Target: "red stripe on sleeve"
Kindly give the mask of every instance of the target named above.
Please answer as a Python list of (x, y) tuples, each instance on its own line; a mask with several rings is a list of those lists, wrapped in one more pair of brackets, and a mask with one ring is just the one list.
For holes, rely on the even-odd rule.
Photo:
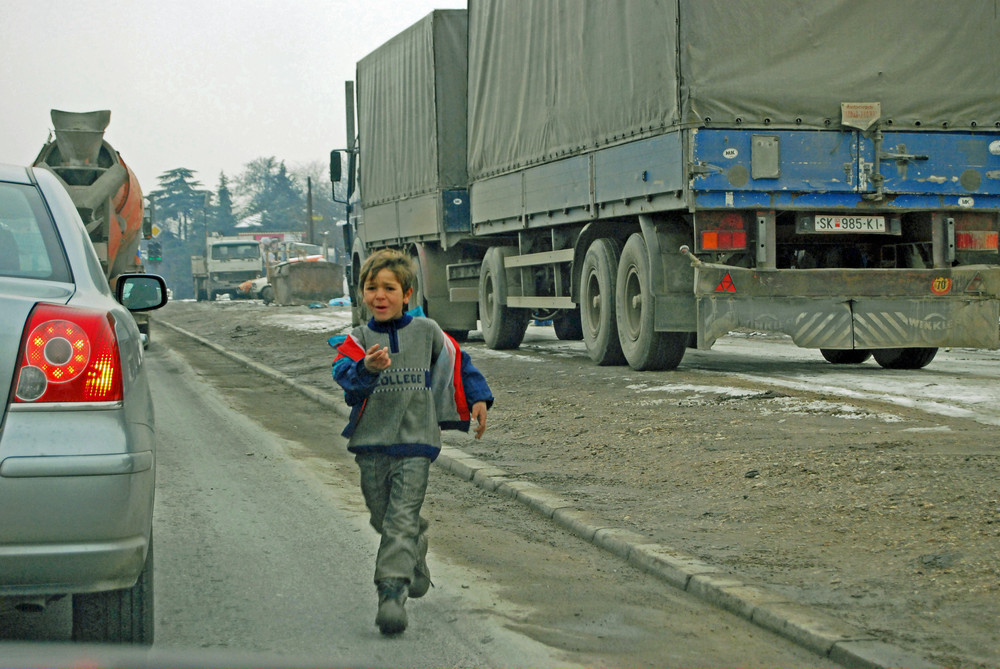
[(349, 335), (345, 341), (336, 349), (340, 355), (337, 357), (347, 357), (355, 361), (363, 359), (365, 355), (365, 351), (358, 342), (352, 335)]
[(458, 344), (448, 333), (444, 333), (446, 340), (446, 344), (450, 344), (454, 360), (453, 383), (455, 390), (455, 402), (457, 411), (461, 420), (465, 421), (470, 419), (470, 413), (467, 405), (464, 391), (464, 387), (461, 376), (461, 351)]

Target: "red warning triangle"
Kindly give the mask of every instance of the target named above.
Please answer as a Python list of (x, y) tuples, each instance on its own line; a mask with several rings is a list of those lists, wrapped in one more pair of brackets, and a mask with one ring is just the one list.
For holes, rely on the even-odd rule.
[(975, 293), (982, 292), (983, 288), (983, 282), (981, 276), (977, 273), (967, 286), (965, 290), (966, 292)]
[(736, 292), (735, 286), (729, 273), (727, 272), (723, 279), (717, 286), (715, 290), (717, 292), (729, 292), (733, 293)]

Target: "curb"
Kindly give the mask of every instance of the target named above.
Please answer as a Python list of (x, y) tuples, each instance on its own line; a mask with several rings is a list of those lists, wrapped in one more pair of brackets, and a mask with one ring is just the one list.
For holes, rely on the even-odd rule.
[[(582, 539), (617, 556), (629, 564), (671, 585), (779, 635), (813, 652), (845, 667), (879, 669), (901, 667), (934, 669), (941, 666), (923, 656), (881, 641), (861, 629), (805, 605), (799, 604), (776, 592), (744, 582), (694, 557), (661, 544), (649, 542), (645, 536), (612, 525), (556, 494), (531, 482), (518, 480), (506, 471), (472, 457), (449, 443), (447, 436), (436, 463), (448, 472), (485, 490), (497, 493), (519, 502)], [(342, 397), (300, 383), (291, 377), (158, 318), (159, 323), (263, 375), (287, 385), (298, 392), (347, 418), (349, 413)]]

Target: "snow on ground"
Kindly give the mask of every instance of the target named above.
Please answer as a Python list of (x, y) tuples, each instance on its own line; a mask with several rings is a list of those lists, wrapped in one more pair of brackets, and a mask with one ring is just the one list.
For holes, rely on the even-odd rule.
[(270, 314), (262, 318), (262, 322), (272, 325), (279, 326), (287, 329), (330, 334), (330, 335), (347, 333), (351, 328), (351, 311), (349, 307), (329, 307), (318, 309), (311, 309), (306, 312), (282, 313)]

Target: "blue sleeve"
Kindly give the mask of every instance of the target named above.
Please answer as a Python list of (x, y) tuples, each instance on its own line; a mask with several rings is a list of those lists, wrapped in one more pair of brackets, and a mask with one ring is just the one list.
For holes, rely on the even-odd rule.
[(461, 351), (461, 375), (467, 406), (471, 409), (472, 405), (480, 401), (486, 402), (488, 409), (492, 407), (494, 401), (494, 397), (484, 376), (473, 364), (468, 353)]
[(341, 357), (334, 361), (332, 369), (333, 378), (345, 390), (345, 399), (348, 405), (354, 406), (363, 402), (377, 385), (379, 374), (373, 374), (365, 368), (363, 360), (354, 361), (348, 357)]

